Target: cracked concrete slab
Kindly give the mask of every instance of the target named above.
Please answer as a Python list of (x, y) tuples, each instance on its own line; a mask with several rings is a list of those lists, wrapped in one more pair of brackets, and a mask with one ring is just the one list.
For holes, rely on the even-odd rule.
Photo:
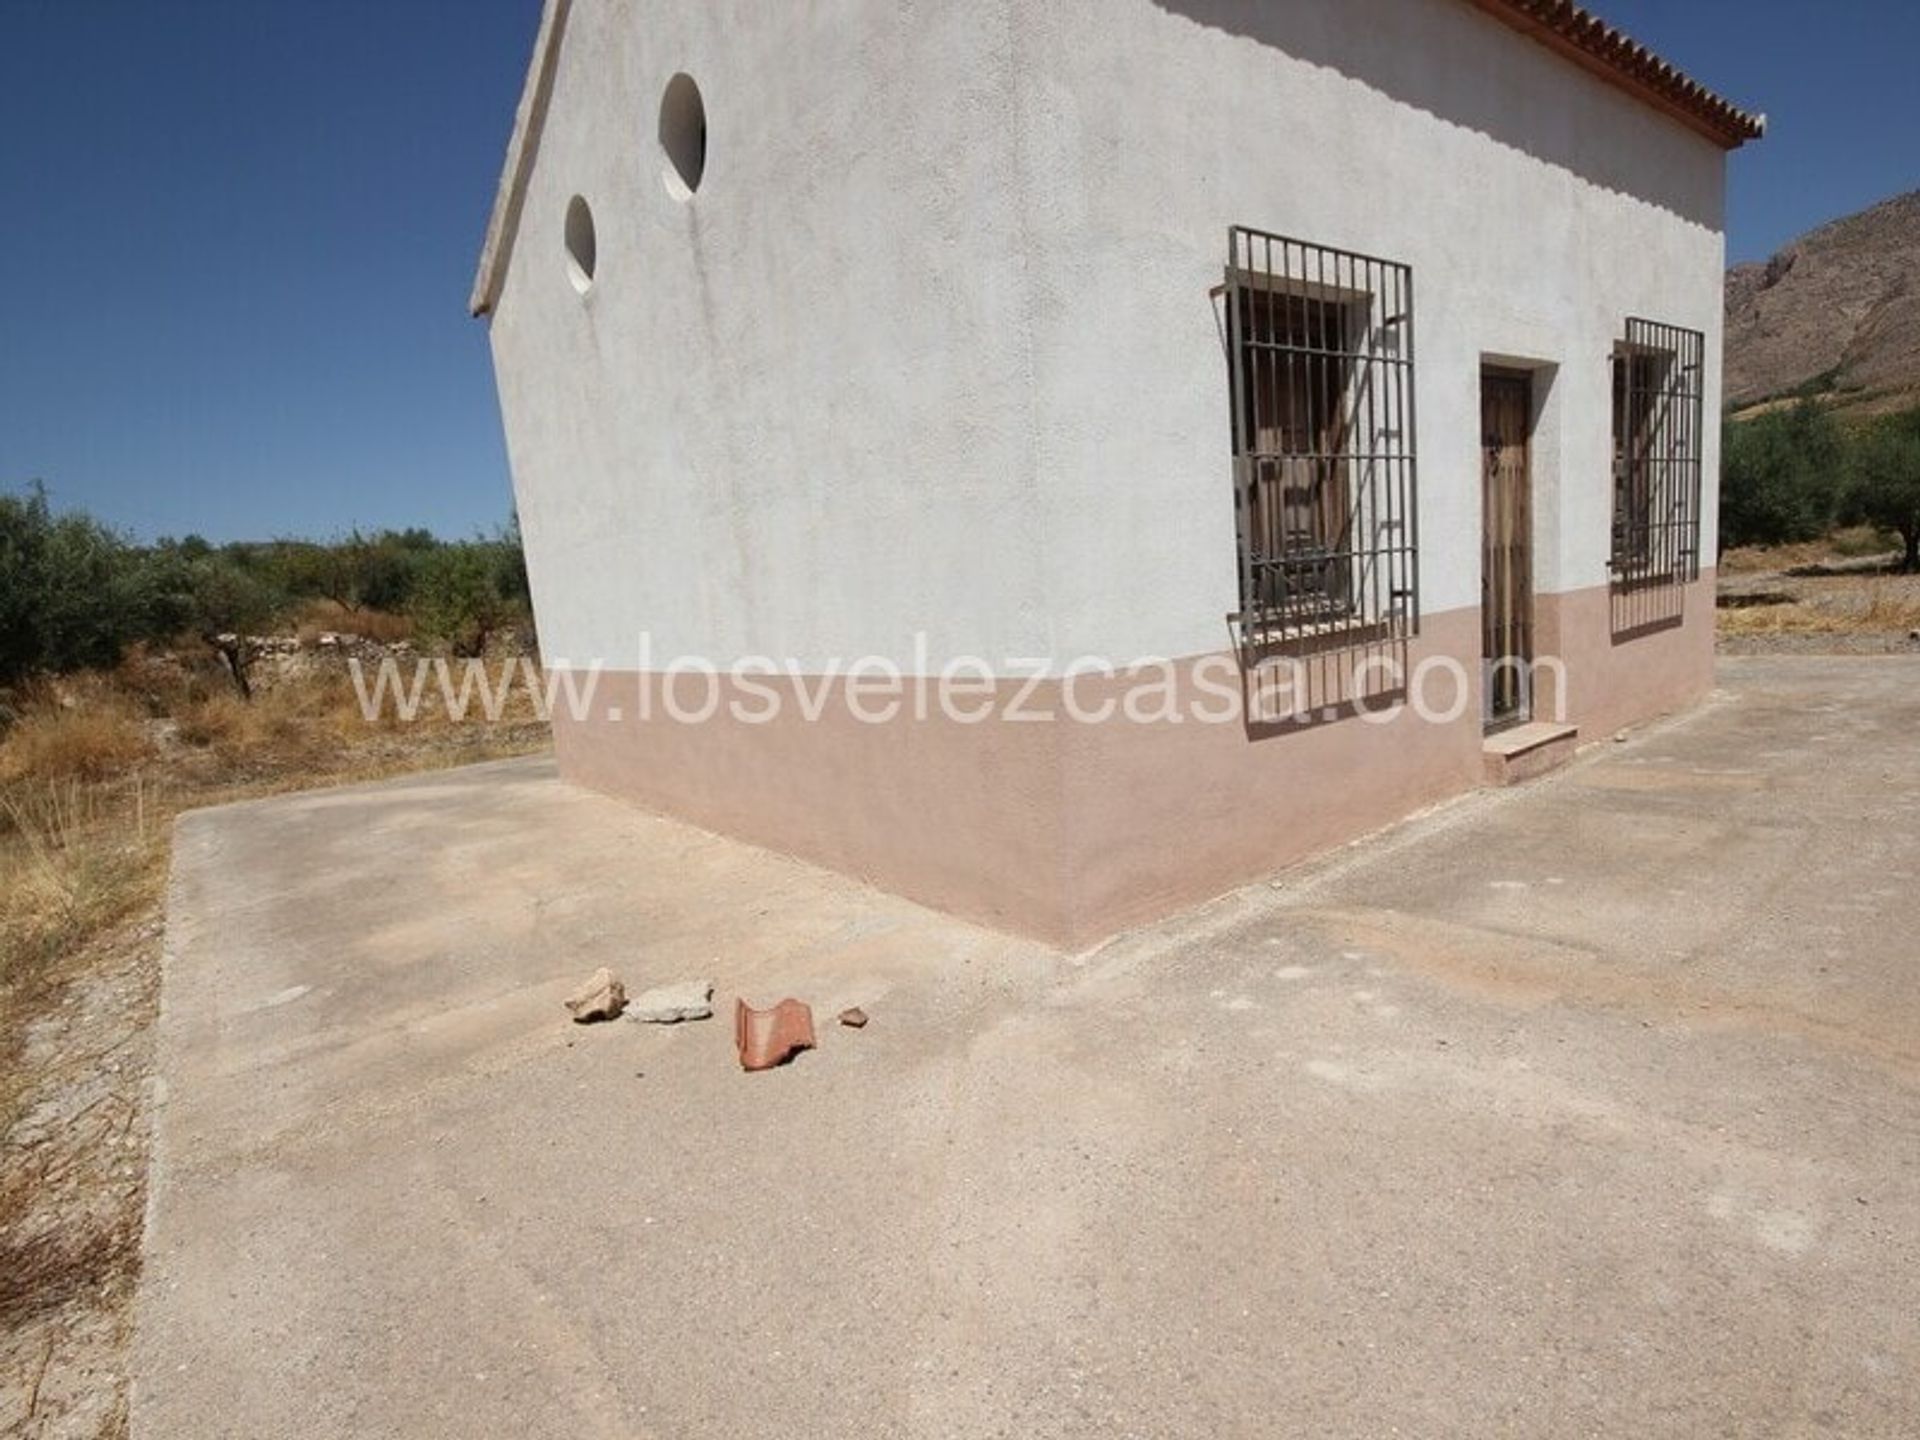
[[(848, 1435), (1913, 1434), (1920, 1420), (1920, 764), (1920, 665), (1896, 659), (1729, 660), (1711, 704), (1519, 789), (1476, 795), (1321, 861), (1085, 955), (1061, 956), (563, 786), (536, 760), (192, 814), (178, 833), (160, 1047), (164, 1079), (131, 1412), (135, 1436), (822, 1434)], [(825, 1015), (858, 1003), (873, 1017), (772, 1073), (743, 1075), (725, 1025), (573, 1027), (559, 1002), (579, 975), (607, 963), (638, 989), (713, 968), (718, 1002), (793, 993)]]

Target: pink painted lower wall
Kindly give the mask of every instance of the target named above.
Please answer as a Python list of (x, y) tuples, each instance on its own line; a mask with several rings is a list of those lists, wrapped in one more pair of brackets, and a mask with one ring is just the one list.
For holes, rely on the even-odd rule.
[[(1535, 654), (1562, 656), (1566, 666), (1565, 711), (1567, 721), (1580, 725), (1583, 741), (1603, 738), (1625, 726), (1681, 709), (1704, 697), (1713, 684), (1716, 572), (1707, 569), (1697, 583), (1622, 596), (1605, 586), (1539, 597), (1536, 602)], [(1555, 694), (1550, 689), (1537, 707), (1550, 716)]]
[[(1428, 616), (1407, 657), (1407, 674), (1418, 680), (1423, 663), (1448, 656), (1463, 661), (1471, 691), (1459, 716), (1444, 723), (1422, 718), (1411, 704), (1389, 725), (1350, 715), (1320, 725), (1280, 725), (1258, 736), (1219, 726), (1107, 726), (1069, 731), (1066, 769), (1071, 941), (1084, 943), (1199, 901), (1391, 823), (1419, 809), (1483, 783), (1478, 609)], [(1535, 668), (1547, 680), (1536, 700), (1536, 717), (1576, 724), (1582, 744), (1697, 702), (1712, 686), (1714, 583), (1709, 575), (1658, 600), (1659, 616), (1647, 617), (1657, 602), (1623, 604), (1606, 586), (1537, 598), (1535, 656), (1559, 660)], [(1450, 696), (1444, 670), (1430, 665), (1425, 702), (1443, 710)]]
[(1067, 734), (1065, 840), (1071, 855), (1066, 923), (1070, 943), (1089, 943), (1117, 929), (1163, 915), (1366, 833), (1479, 782), (1481, 730), (1478, 687), (1478, 611), (1457, 611), (1425, 618), (1421, 635), (1393, 660), (1410, 684), (1374, 697), (1367, 711), (1324, 705), (1319, 674), (1308, 669), (1306, 704), (1295, 714), (1256, 726), (1184, 724), (1082, 726)]
[[(1225, 677), (1244, 695), (1245, 675), (1233, 655), (1182, 659), (1142, 701), (1141, 677), (996, 682), (963, 707), (983, 718), (961, 719), (907, 696), (886, 720), (884, 699), (855, 697), (845, 677), (718, 682), (709, 719), (669, 719), (661, 674), (602, 673), (581, 714), (555, 714), (556, 751), (565, 777), (713, 829), (839, 870), (935, 907), (1064, 946), (1083, 946), (1323, 851), (1482, 782), (1478, 610), (1431, 614), (1403, 652), (1382, 651), (1360, 688), (1318, 659), (1296, 666), (1282, 659), (1272, 673), (1288, 682), (1262, 717), (1216, 722)], [(1535, 655), (1547, 658), (1535, 712), (1551, 719), (1560, 705), (1587, 741), (1695, 701), (1712, 685), (1712, 576), (1660, 602), (1673, 613), (1647, 619), (1638, 600), (1631, 616), (1605, 587), (1537, 598)], [(676, 679), (683, 714), (707, 708), (703, 677)]]
[[(555, 747), (563, 777), (700, 825), (836, 869), (940, 909), (1057, 942), (1068, 938), (1056, 915), (1067, 886), (1059, 726), (903, 716), (887, 723), (865, 723), (849, 711), (846, 680), (757, 681), (778, 694), (778, 714), (763, 722), (742, 721), (731, 714), (738, 687), (722, 686), (727, 698), (714, 718), (697, 722), (668, 719), (661, 674), (603, 673), (585, 719), (554, 715)], [(1003, 683), (992, 696), (1004, 709), (1018, 686)], [(677, 682), (690, 696), (698, 681), (683, 676)]]

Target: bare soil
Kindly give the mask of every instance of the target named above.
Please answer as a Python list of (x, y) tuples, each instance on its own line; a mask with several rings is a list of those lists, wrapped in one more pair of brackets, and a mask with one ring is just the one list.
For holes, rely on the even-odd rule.
[(127, 1397), (123, 1364), (132, 1329), (132, 1299), (138, 1274), (149, 1137), (146, 1088), (150, 1082), (161, 941), (160, 916), (146, 912), (72, 956), (72, 975), (36, 996), (32, 1016), (6, 1062), (21, 1082), (4, 1139), (5, 1177), (0, 1182), (0, 1207), (7, 1218), (0, 1232), (0, 1423), (22, 1436), (105, 1437), (125, 1434)]

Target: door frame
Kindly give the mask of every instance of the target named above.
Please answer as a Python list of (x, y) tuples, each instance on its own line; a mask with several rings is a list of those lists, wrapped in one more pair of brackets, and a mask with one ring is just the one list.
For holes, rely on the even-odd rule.
[[(1532, 371), (1493, 364), (1482, 364), (1480, 388), (1481, 466), (1481, 688), (1483, 729), (1490, 734), (1530, 721), (1533, 709), (1531, 674), (1535, 633), (1535, 577), (1533, 456), (1537, 398)], [(1496, 415), (1491, 402), (1503, 391), (1512, 406), (1501, 419), (1518, 419), (1518, 436), (1495, 436)]]

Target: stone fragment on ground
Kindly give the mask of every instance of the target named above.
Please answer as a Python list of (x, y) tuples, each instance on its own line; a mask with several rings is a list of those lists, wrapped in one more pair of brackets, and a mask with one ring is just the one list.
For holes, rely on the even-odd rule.
[(600, 967), (565, 1003), (577, 1023), (585, 1023), (613, 1018), (619, 1015), (626, 1004), (626, 994), (623, 981), (607, 967)]
[(669, 1024), (708, 1018), (712, 1015), (713, 982), (702, 979), (655, 987), (644, 991), (631, 1002), (626, 1012), (630, 1019), (642, 1022)]
[(863, 1028), (868, 1022), (868, 1017), (864, 1009), (856, 1006), (842, 1010), (839, 1014), (838, 1018), (841, 1025), (851, 1028)]

